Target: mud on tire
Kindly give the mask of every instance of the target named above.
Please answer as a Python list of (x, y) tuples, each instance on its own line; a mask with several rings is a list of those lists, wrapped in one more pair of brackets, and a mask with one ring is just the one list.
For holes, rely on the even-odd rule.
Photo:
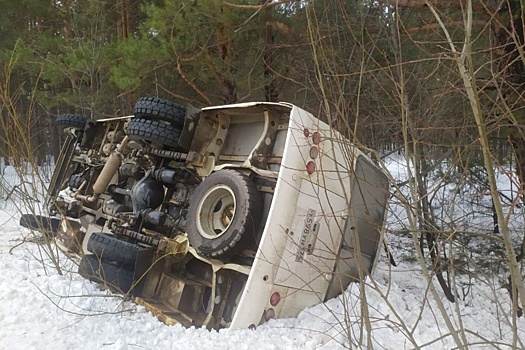
[(256, 186), (248, 177), (237, 171), (228, 169), (224, 169), (214, 173), (207, 177), (196, 189), (189, 204), (187, 233), (190, 242), (201, 254), (212, 257), (229, 257), (245, 248), (248, 242), (255, 237), (262, 215), (262, 201)]

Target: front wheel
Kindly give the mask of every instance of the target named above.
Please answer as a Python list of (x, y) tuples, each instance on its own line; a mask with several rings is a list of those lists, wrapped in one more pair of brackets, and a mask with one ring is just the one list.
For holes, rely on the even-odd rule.
[(80, 115), (70, 114), (62, 114), (57, 117), (55, 121), (55, 125), (59, 131), (64, 132), (67, 130), (72, 130), (74, 131), (83, 130), (85, 126), (87, 121), (86, 117)]
[(50, 236), (55, 236), (58, 230), (60, 220), (56, 218), (52, 218), (40, 215), (32, 214), (23, 214), (20, 218), (19, 222), (21, 226), (26, 228), (40, 232)]
[(102, 260), (110, 261), (127, 267), (134, 268), (140, 248), (138, 244), (133, 243), (120, 239), (119, 237), (102, 232), (94, 232), (90, 237), (87, 244), (87, 250), (92, 253), (97, 257)]
[(134, 271), (120, 264), (112, 262), (104, 261), (93, 255), (84, 255), (81, 260), (78, 269), (78, 273), (85, 278), (93, 282), (101, 284), (115, 292), (127, 295), (128, 293), (132, 292), (132, 288), (136, 282), (134, 279)]
[(256, 186), (248, 177), (237, 171), (228, 169), (224, 169), (210, 175), (197, 187), (190, 201), (188, 213), (188, 226), (187, 231), (189, 240), (192, 246), (205, 256), (216, 257), (228, 257), (244, 249), (249, 242), (254, 240), (261, 220), (262, 203), (261, 198)]

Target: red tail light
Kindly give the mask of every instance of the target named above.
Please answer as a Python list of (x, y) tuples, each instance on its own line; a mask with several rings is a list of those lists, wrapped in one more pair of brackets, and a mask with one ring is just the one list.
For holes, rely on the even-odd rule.
[(270, 300), (270, 305), (274, 306), (274, 307), (279, 303), (281, 298), (279, 293), (277, 292), (275, 292), (271, 295)]
[(315, 163), (313, 161), (309, 161), (306, 166), (307, 173), (311, 175), (312, 174), (315, 172)]

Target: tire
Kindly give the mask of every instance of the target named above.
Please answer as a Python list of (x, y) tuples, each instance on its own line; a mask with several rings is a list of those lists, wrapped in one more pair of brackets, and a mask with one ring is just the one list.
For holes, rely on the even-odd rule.
[(103, 284), (113, 291), (124, 294), (131, 292), (134, 282), (133, 276), (134, 274), (133, 270), (127, 269), (121, 265), (104, 261), (93, 255), (86, 255), (82, 257), (79, 266), (79, 274), (90, 281)]
[(118, 238), (117, 236), (101, 232), (95, 232), (90, 237), (87, 244), (87, 250), (95, 255), (99, 259), (116, 263), (127, 267), (134, 268), (137, 258), (140, 246), (134, 243), (128, 242)]
[(186, 108), (173, 102), (154, 97), (142, 97), (137, 100), (134, 109), (134, 114), (137, 118), (157, 120), (168, 122), (173, 124), (181, 128), (183, 127), (186, 113)]
[(19, 223), (21, 226), (32, 230), (37, 231), (50, 236), (55, 236), (59, 228), (60, 220), (56, 218), (52, 218), (40, 215), (30, 214), (23, 214), (20, 218)]
[(234, 170), (226, 169), (214, 173), (207, 177), (202, 183), (198, 185), (190, 201), (188, 212), (188, 221), (187, 231), (190, 244), (203, 255), (211, 257), (229, 257), (245, 248), (250, 239), (254, 240), (262, 215), (262, 200), (255, 184), (246, 176)]
[(70, 114), (64, 114), (58, 116), (55, 121), (55, 125), (62, 133), (66, 128), (71, 128), (79, 130), (83, 130), (85, 126), (87, 121), (86, 117), (80, 115)]
[(127, 133), (130, 139), (136, 141), (144, 141), (158, 143), (173, 148), (177, 150), (181, 150), (180, 146), (177, 144), (180, 137), (181, 131), (180, 129), (170, 124), (167, 124), (161, 121), (138, 118), (134, 118), (129, 123), (127, 127)]

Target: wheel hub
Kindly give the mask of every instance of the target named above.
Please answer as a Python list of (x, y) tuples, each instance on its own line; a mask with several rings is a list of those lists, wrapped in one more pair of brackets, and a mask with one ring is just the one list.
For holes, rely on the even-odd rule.
[(234, 218), (236, 206), (235, 195), (230, 187), (220, 184), (209, 189), (202, 198), (199, 204), (198, 211), (197, 227), (200, 234), (207, 239), (215, 239), (221, 236), (228, 229)]

